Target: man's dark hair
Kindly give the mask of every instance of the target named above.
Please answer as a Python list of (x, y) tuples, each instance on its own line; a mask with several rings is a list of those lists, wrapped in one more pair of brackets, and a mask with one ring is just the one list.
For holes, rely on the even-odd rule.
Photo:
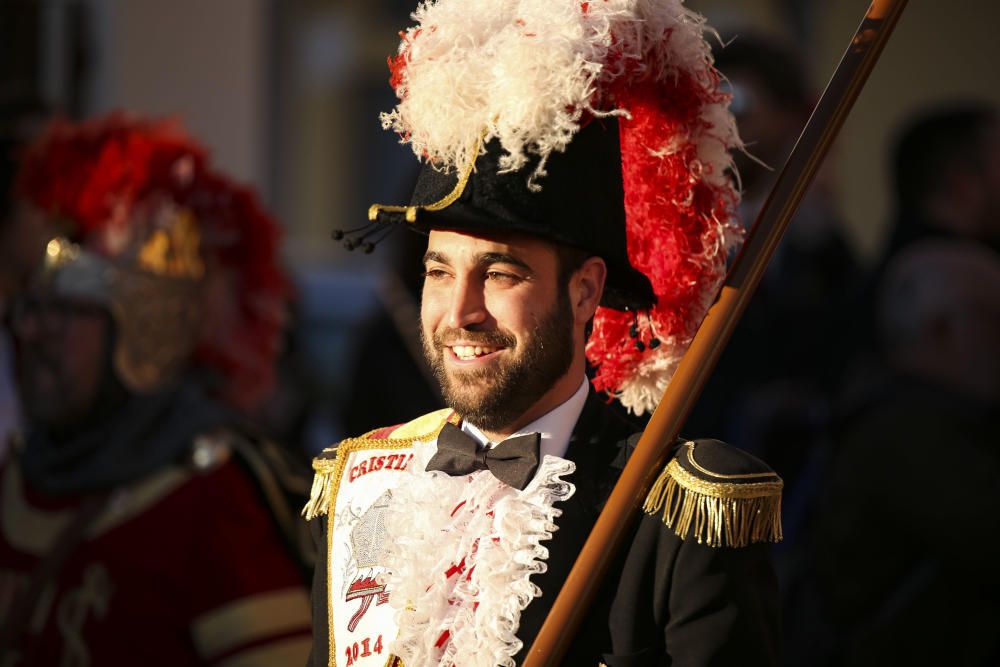
[(906, 125), (898, 136), (893, 153), (893, 172), (895, 191), (900, 213), (907, 214), (919, 212), (928, 195), (935, 194), (941, 183), (941, 176), (948, 170), (963, 163), (973, 165), (982, 158), (980, 146), (987, 131), (998, 119), (997, 110), (989, 103), (971, 102), (934, 108), (922, 113)]
[(592, 252), (575, 247), (561, 244), (556, 244), (557, 266), (557, 278), (560, 289), (565, 290), (568, 284), (569, 279), (575, 271), (581, 267), (585, 261), (595, 255)]
[[(591, 252), (580, 248), (556, 243), (557, 267), (557, 284), (559, 291), (558, 295), (560, 299), (568, 301), (568, 286), (569, 280), (573, 273), (582, 266), (585, 261), (595, 255)], [(593, 326), (593, 318), (586, 324), (584, 332), (584, 340), (589, 339)]]

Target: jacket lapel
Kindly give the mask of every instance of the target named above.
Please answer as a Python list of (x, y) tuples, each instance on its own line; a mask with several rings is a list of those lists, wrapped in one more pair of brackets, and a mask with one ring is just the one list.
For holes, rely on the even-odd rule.
[(546, 572), (532, 577), (532, 581), (542, 589), (542, 596), (534, 600), (522, 613), (518, 636), (525, 644), (514, 660), (520, 664), (543, 623), (577, 556), (580, 552), (620, 471), (613, 465), (618, 457), (620, 445), (637, 427), (621, 418), (605, 405), (592, 390), (571, 437), (566, 457), (576, 463), (578, 469), (568, 478), (576, 487), (574, 495), (560, 506), (563, 513), (557, 520), (558, 529), (550, 541), (543, 543), (549, 550)]

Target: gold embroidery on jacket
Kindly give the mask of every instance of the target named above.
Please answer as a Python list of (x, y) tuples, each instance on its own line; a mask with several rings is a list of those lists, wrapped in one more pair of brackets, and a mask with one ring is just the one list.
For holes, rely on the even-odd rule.
[[(302, 512), (307, 521), (324, 514), (329, 515), (329, 511), (336, 506), (336, 499), (348, 457), (355, 452), (373, 449), (386, 449), (391, 450), (412, 448), (416, 443), (435, 439), (446, 421), (455, 419), (454, 413), (448, 409), (442, 409), (420, 417), (396, 429), (391, 435), (403, 437), (376, 438), (371, 436), (383, 429), (376, 429), (360, 437), (342, 440), (336, 447), (336, 455), (333, 459), (325, 458), (314, 459), (313, 468), (316, 473), (309, 501)], [(336, 648), (333, 611), (333, 588), (330, 581), (331, 569), (328, 561), (326, 570), (329, 650), (328, 665), (336, 665)], [(327, 561), (333, 549), (333, 527), (327, 524)], [(402, 661), (391, 655), (387, 666), (402, 667)]]

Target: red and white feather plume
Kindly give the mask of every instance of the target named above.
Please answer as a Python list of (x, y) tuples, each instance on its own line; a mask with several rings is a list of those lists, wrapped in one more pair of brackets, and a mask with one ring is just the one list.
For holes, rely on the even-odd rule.
[(476, 158), (475, 149), (496, 138), (504, 149), (500, 167), (510, 172), (524, 168), (532, 154), (542, 159), (527, 177), (534, 187), (544, 187), (546, 158), (554, 151), (564, 151), (579, 129), (593, 117), (614, 115), (619, 119), (628, 249), (631, 264), (650, 278), (657, 304), (639, 313), (599, 308), (587, 349), (588, 360), (597, 368), (594, 386), (615, 396), (636, 414), (653, 410), (721, 285), (729, 253), (742, 239), (733, 217), (740, 196), (731, 176), (731, 151), (742, 146), (705, 37), (705, 20), (676, 0), (430, 0), (421, 4), (413, 15), (417, 25), (404, 32), (398, 55), (390, 60), (393, 85), (401, 102), (382, 117), (383, 126), (395, 130), (420, 158), (443, 170), (460, 170)]

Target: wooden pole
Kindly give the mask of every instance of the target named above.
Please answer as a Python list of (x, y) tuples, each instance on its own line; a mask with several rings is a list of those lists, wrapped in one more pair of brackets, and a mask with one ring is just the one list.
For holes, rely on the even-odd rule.
[(710, 310), (660, 402), (582, 550), (526, 658), (523, 667), (545, 667), (558, 664), (572, 640), (607, 569), (638, 516), (648, 491), (663, 467), (665, 457), (715, 365), (802, 198), (865, 83), (906, 4), (906, 0), (874, 0), (784, 166), (722, 288), (718, 301)]

